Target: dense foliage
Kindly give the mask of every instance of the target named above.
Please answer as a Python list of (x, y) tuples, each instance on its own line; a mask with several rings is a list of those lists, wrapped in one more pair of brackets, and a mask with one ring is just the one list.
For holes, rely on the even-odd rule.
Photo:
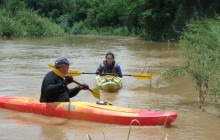
[(205, 103), (209, 98), (213, 102), (219, 104), (220, 88), (220, 55), (219, 57), (220, 49), (220, 17), (216, 17), (215, 19), (208, 19), (206, 20), (193, 22), (187, 25), (187, 29), (180, 41), (180, 47), (185, 58), (185, 65), (175, 68), (174, 71), (175, 74), (179, 74), (184, 72), (188, 73), (194, 82), (200, 98), (201, 103)]
[(64, 30), (59, 27), (58, 25), (51, 22), (48, 19), (40, 17), (36, 12), (26, 9), (24, 3), (19, 1), (9, 1), (5, 3), (2, 3), (0, 11), (0, 36), (8, 38), (9, 37), (31, 37), (52, 36), (59, 36), (64, 35)]
[[(23, 2), (27, 9), (32, 9), (32, 12), (36, 11), (41, 17), (45, 17), (50, 20), (50, 21), (60, 25), (67, 33), (74, 34), (98, 34), (117, 35), (136, 36), (140, 36), (147, 39), (154, 40), (160, 40), (164, 41), (169, 40), (178, 40), (184, 30), (186, 25), (190, 19), (199, 19), (208, 18), (212, 17), (220, 12), (220, 1), (216, 0), (208, 1), (210, 0), (201, 0), (197, 1), (189, 0), (123, 0), (18, 0), (1, 0), (0, 3), (2, 6), (3, 2), (15, 3), (18, 2)], [(24, 15), (24, 17), (28, 18), (31, 16)], [(16, 9), (20, 9), (19, 5), (17, 5)], [(9, 10), (8, 7), (5, 8)], [(27, 11), (30, 13), (30, 10)]]

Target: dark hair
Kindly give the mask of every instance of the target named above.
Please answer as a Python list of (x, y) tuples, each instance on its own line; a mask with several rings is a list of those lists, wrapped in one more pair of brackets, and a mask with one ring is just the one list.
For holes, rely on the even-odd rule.
[(108, 52), (105, 57), (106, 59), (108, 55), (111, 55), (113, 58), (114, 60), (114, 54), (112, 52)]

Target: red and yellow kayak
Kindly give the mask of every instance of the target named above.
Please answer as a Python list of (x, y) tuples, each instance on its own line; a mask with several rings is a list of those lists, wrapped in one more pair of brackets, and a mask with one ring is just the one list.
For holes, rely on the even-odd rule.
[(161, 125), (169, 125), (177, 118), (177, 114), (174, 112), (165, 112), (145, 110), (138, 109), (124, 108), (115, 106), (107, 105), (102, 105), (93, 103), (85, 102), (68, 102), (46, 103), (41, 103), (37, 100), (32, 98), (27, 97), (11, 96), (0, 96), (0, 108), (3, 108), (18, 111), (43, 115), (57, 117), (80, 120), (96, 122), (111, 124), (128, 125), (134, 120), (138, 120), (139, 124), (137, 122), (130, 125), (139, 125), (143, 126), (148, 125), (152, 126)]

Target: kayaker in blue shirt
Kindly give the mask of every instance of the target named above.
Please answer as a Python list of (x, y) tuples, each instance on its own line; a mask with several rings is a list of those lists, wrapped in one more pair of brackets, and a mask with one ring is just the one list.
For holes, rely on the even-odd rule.
[[(40, 102), (69, 102), (71, 97), (72, 97), (76, 96), (79, 92), (81, 90), (88, 90), (89, 88), (89, 86), (85, 84), (83, 84), (72, 89), (70, 89), (66, 86), (74, 81), (72, 76), (65, 76), (65, 78), (61, 77), (54, 72), (55, 71), (49, 71), (45, 76), (42, 83), (41, 91)], [(56, 69), (60, 71), (62, 74), (66, 75), (68, 71), (69, 67), (70, 63), (71, 64), (66, 57), (60, 56), (62, 57), (57, 58), (56, 62), (55, 60), (55, 65)]]
[(108, 52), (105, 57), (107, 59), (105, 60), (101, 63), (96, 71), (96, 74), (104, 75), (104, 73), (115, 74), (115, 76), (122, 77), (122, 72), (120, 66), (116, 63), (114, 58), (115, 58), (113, 53), (112, 52)]

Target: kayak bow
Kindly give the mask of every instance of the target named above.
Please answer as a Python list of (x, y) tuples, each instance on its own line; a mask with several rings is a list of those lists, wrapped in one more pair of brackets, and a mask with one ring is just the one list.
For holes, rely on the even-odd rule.
[(104, 91), (110, 92), (114, 92), (122, 88), (122, 78), (110, 75), (105, 75), (107, 76), (96, 76), (96, 84), (98, 87), (99, 88), (103, 90)]

